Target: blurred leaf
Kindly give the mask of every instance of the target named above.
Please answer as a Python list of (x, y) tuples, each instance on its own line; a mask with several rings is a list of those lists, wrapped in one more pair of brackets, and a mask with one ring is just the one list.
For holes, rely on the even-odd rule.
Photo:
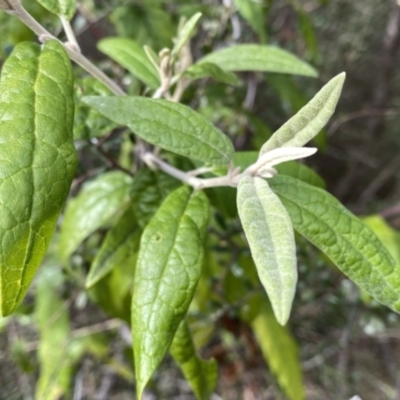
[(176, 332), (170, 348), (170, 352), (182, 371), (182, 372), (192, 388), (198, 400), (208, 400), (213, 392), (217, 383), (218, 373), (218, 367), (215, 360), (211, 360), (207, 361), (202, 359), (196, 354), (196, 350), (193, 342), (191, 333), (187, 323), (184, 319), (180, 324)]
[(157, 89), (160, 85), (160, 80), (158, 72), (148, 57), (143, 47), (133, 40), (119, 37), (113, 37), (101, 40), (98, 44), (99, 50), (127, 69), (131, 74), (139, 79), (152, 89)]
[(260, 151), (260, 156), (265, 153), (273, 149), (281, 147), (301, 147), (315, 137), (326, 124), (334, 112), (341, 93), (345, 78), (345, 73), (341, 73), (331, 80), (316, 94), (314, 98), (293, 117), (288, 121), (277, 131), (273, 135), (263, 146)]
[(237, 8), (242, 17), (247, 21), (254, 31), (254, 32), (258, 34), (259, 38), (262, 43), (266, 43), (267, 39), (266, 31), (265, 26), (265, 11), (263, 3), (263, 0), (233, 0), (233, 2)]
[(68, 20), (72, 19), (75, 13), (76, 9), (76, 0), (37, 0), (41, 5), (53, 13)]
[(185, 105), (165, 100), (152, 99), (141, 97), (85, 97), (83, 101), (101, 113), (119, 124), (128, 126), (136, 134), (148, 142), (165, 149), (187, 157), (202, 161), (213, 165), (228, 164), (233, 154), (233, 147), (228, 137), (200, 114)]
[(69, 192), (71, 182), (75, 174), (77, 159), (72, 139), (73, 107), (73, 78), (70, 60), (59, 42), (52, 39), (41, 47), (35, 43), (23, 42), (16, 47), (3, 66), (0, 85), (0, 134), (1, 138), (0, 155), (0, 209), (0, 299), (1, 315), (6, 316), (11, 314), (24, 297), (49, 245), (60, 213)]
[(301, 32), (308, 49), (309, 49), (312, 61), (316, 59), (318, 52), (318, 48), (316, 35), (310, 18), (303, 8), (298, 9), (298, 14)]
[(142, 393), (149, 379), (164, 357), (168, 350), (176, 331), (188, 308), (201, 273), (203, 258), (203, 246), (208, 218), (209, 208), (207, 199), (202, 191), (193, 191), (185, 185), (171, 193), (166, 199), (145, 229), (142, 236), (136, 270), (132, 303), (132, 326), (136, 376), (137, 382), (137, 397), (141, 398)]
[(323, 190), (287, 176), (279, 175), (269, 180), (272, 188), (278, 195), (288, 211), (295, 229), (328, 256), (334, 264), (354, 282), (373, 296), (377, 301), (400, 313), (400, 266), (396, 264), (392, 257), (370, 228), (359, 219), (352, 214), (332, 196)]
[(123, 209), (129, 199), (129, 194), (132, 183), (132, 178), (126, 174), (119, 171), (116, 171), (103, 174), (85, 185), (77, 196), (69, 201), (65, 213), (61, 229), (59, 248), (59, 253), (64, 263), (85, 238), (95, 231), (109, 222), (117, 213)]
[(239, 81), (236, 75), (230, 72), (225, 71), (215, 64), (206, 62), (199, 64), (194, 64), (184, 71), (183, 76), (187, 77), (193, 80), (209, 77), (217, 81), (228, 84), (233, 85), (237, 85)]
[(221, 68), (227, 71), (261, 71), (268, 72), (283, 73), (316, 77), (317, 73), (315, 69), (295, 56), (284, 50), (277, 47), (271, 46), (251, 44), (240, 44), (218, 50), (207, 55), (198, 61), (198, 63), (209, 62), (216, 64)]
[(285, 325), (289, 317), (295, 292), (297, 280), (297, 269), (296, 252), (293, 228), (289, 215), (279, 199), (270, 188), (266, 181), (260, 178), (246, 175), (240, 179), (238, 187), (237, 204), (240, 218), (261, 282), (265, 289), (271, 302), (276, 318), (281, 325)]

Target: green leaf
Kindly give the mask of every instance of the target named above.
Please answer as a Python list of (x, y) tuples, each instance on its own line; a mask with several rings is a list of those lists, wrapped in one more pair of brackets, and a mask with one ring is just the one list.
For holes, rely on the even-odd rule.
[(325, 188), (325, 183), (321, 176), (320, 176), (313, 170), (305, 165), (295, 161), (290, 161), (275, 166), (274, 168), (277, 170), (279, 175), (286, 175), (300, 180), (311, 185), (316, 186), (321, 188)]
[(202, 15), (199, 11), (191, 17), (182, 27), (179, 31), (175, 44), (171, 52), (171, 59), (173, 60), (177, 58), (182, 49), (190, 39), (197, 24)]
[(4, 316), (9, 315), (22, 300), (47, 249), (75, 172), (77, 160), (72, 138), (73, 112), (73, 81), (70, 61), (61, 45), (55, 40), (46, 43), (42, 48), (38, 45), (25, 42), (17, 46), (4, 64), (0, 84), (0, 210), (0, 275), (1, 311)]
[(209, 77), (217, 81), (228, 84), (233, 85), (238, 85), (238, 80), (237, 76), (233, 73), (225, 71), (215, 64), (206, 62), (199, 64), (194, 64), (184, 71), (183, 76), (187, 77), (193, 80)]
[(132, 178), (126, 174), (119, 171), (103, 173), (102, 175), (85, 185), (80, 192), (78, 196), (69, 201), (65, 214), (61, 229), (59, 248), (61, 258), (65, 263), (70, 256), (84, 239), (92, 233), (109, 222), (124, 206), (129, 199), (129, 193), (132, 183)]
[(266, 43), (267, 39), (265, 25), (266, 25), (264, 8), (262, 2), (258, 0), (232, 0), (241, 15), (249, 24), (251, 26), (255, 33), (257, 33), (262, 43)]
[(270, 180), (271, 187), (279, 196), (290, 215), (294, 228), (329, 257), (348, 277), (377, 300), (395, 311), (400, 312), (400, 267), (396, 265), (392, 257), (370, 228), (338, 202), (333, 196), (323, 190), (287, 176), (277, 176)]
[(207, 361), (202, 359), (197, 355), (190, 330), (187, 323), (184, 319), (180, 324), (177, 330), (170, 348), (170, 353), (177, 363), (186, 379), (192, 388), (198, 400), (208, 400), (215, 388), (218, 376), (218, 365), (214, 359)]
[(117, 222), (107, 234), (95, 258), (92, 263), (89, 273), (86, 280), (86, 288), (90, 288), (117, 266), (130, 261), (130, 258), (138, 251), (141, 232), (139, 229), (135, 216), (134, 207), (130, 205)]
[(293, 228), (288, 214), (279, 199), (269, 187), (266, 181), (257, 177), (245, 176), (239, 181), (237, 197), (237, 204), (240, 218), (258, 273), (260, 280), (264, 287), (270, 300), (276, 317), (279, 323), (283, 325), (288, 321), (295, 292), (297, 280), (297, 273), (296, 252)]
[(37, 0), (41, 5), (51, 12), (55, 14), (65, 18), (69, 21), (74, 16), (76, 9), (76, 0)]
[(112, 37), (101, 40), (98, 44), (99, 50), (127, 69), (131, 74), (145, 83), (152, 89), (157, 89), (160, 85), (160, 80), (158, 72), (148, 57), (143, 47), (132, 39), (116, 37)]
[(277, 131), (273, 135), (263, 146), (260, 151), (260, 156), (270, 150), (280, 147), (301, 147), (316, 136), (326, 124), (334, 112), (341, 93), (345, 78), (345, 73), (341, 73), (326, 84), (315, 96), (310, 102), (306, 105), (293, 117), (288, 121)]
[(126, 125), (136, 134), (148, 142), (157, 146), (184, 156), (215, 165), (228, 164), (233, 155), (233, 148), (232, 144), (226, 135), (214, 126), (201, 115), (184, 105), (164, 100), (158, 100), (141, 97), (118, 97), (85, 97), (83, 101), (107, 117), (119, 124)]
[(272, 46), (252, 44), (242, 44), (225, 48), (211, 53), (199, 60), (198, 63), (209, 62), (216, 64), (221, 68), (227, 71), (259, 71), (300, 75), (314, 77), (318, 76), (316, 70), (306, 63), (302, 61), (295, 56), (282, 49)]
[(166, 354), (172, 341), (179, 324), (186, 313), (201, 273), (203, 257), (203, 244), (208, 216), (209, 208), (207, 199), (202, 191), (193, 191), (185, 185), (171, 193), (166, 199), (144, 231), (142, 236), (136, 269), (132, 305), (132, 322), (133, 340), (137, 386), (137, 397), (140, 398), (147, 382)]
[(133, 212), (140, 227), (144, 228), (156, 212), (162, 202), (168, 194), (181, 185), (179, 181), (164, 173), (159, 171), (153, 171), (147, 168), (143, 168), (139, 170), (134, 179), (131, 191), (131, 196), (133, 205)]
[(264, 359), (268, 364), (271, 371), (276, 377), (280, 386), (290, 400), (302, 400), (305, 398), (300, 361), (299, 361), (297, 344), (287, 328), (278, 324), (274, 316), (271, 308), (267, 301), (257, 296), (253, 299), (262, 305), (257, 316), (251, 321), (251, 325), (261, 349)]

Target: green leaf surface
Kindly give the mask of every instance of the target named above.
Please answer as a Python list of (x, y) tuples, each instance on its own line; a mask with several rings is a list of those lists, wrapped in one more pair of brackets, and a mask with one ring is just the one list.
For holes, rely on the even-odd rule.
[(134, 205), (130, 205), (122, 215), (115, 225), (108, 232), (102, 244), (93, 261), (88, 275), (86, 281), (86, 288), (90, 288), (117, 266), (130, 261), (130, 258), (138, 251), (141, 232), (137, 223), (134, 210)]
[(270, 300), (276, 317), (279, 323), (283, 325), (288, 321), (295, 292), (297, 280), (297, 271), (296, 252), (293, 228), (288, 214), (280, 200), (270, 188), (267, 182), (257, 177), (245, 176), (239, 181), (237, 197), (237, 205), (240, 218), (258, 273), (260, 280), (264, 287)]
[(198, 400), (209, 400), (211, 395), (215, 388), (218, 376), (218, 366), (215, 360), (203, 360), (197, 355), (195, 347), (189, 327), (186, 321), (184, 319), (180, 324), (177, 330), (170, 348), (170, 353), (179, 366), (184, 376), (189, 383)]
[(194, 64), (184, 71), (183, 76), (187, 77), (193, 80), (209, 77), (217, 81), (228, 84), (233, 85), (237, 85), (239, 81), (236, 75), (228, 71), (225, 71), (215, 64), (208, 62), (198, 64)]
[(333, 196), (323, 190), (287, 176), (277, 176), (269, 181), (272, 188), (279, 196), (289, 214), (295, 229), (328, 256), (337, 267), (360, 287), (369, 293), (378, 301), (395, 311), (400, 312), (400, 266), (396, 265), (392, 257), (370, 228), (338, 202)]
[(156, 212), (158, 208), (169, 193), (181, 185), (181, 183), (169, 175), (159, 171), (153, 171), (147, 168), (141, 168), (135, 176), (131, 191), (132, 204), (134, 205), (133, 210), (136, 219), (141, 228), (144, 228)]
[(55, 14), (65, 18), (68, 20), (72, 19), (75, 13), (77, 5), (75, 0), (37, 0), (41, 5), (51, 12)]
[(326, 84), (315, 96), (310, 102), (306, 105), (293, 117), (288, 121), (277, 131), (273, 135), (263, 146), (260, 151), (260, 156), (270, 150), (280, 147), (302, 147), (317, 135), (326, 124), (333, 114), (340, 96), (345, 79), (345, 73), (341, 73)]
[(198, 22), (202, 15), (199, 11), (191, 17), (182, 27), (179, 31), (178, 36), (176, 39), (175, 44), (171, 52), (171, 59), (173, 60), (177, 58), (182, 49), (190, 39)]
[(126, 97), (85, 97), (83, 101), (118, 124), (126, 125), (136, 134), (148, 142), (160, 147), (178, 154), (214, 165), (228, 164), (233, 155), (233, 146), (227, 136), (213, 125), (200, 114), (184, 105), (164, 100), (159, 100), (140, 97)]
[(11, 313), (23, 298), (47, 249), (74, 175), (77, 161), (72, 139), (73, 111), (73, 80), (70, 61), (61, 45), (56, 41), (49, 41), (42, 48), (38, 45), (25, 42), (17, 46), (3, 66), (0, 84), (0, 208), (0, 273), (1, 313), (5, 316)]
[(297, 345), (287, 327), (284, 327), (277, 323), (272, 310), (267, 301), (259, 296), (256, 300), (263, 303), (257, 316), (251, 321), (251, 325), (261, 349), (264, 358), (269, 366), (271, 371), (276, 377), (280, 386), (286, 395), (291, 400), (304, 400), (305, 398), (301, 368)]
[(207, 198), (202, 191), (193, 191), (185, 185), (171, 193), (166, 199), (144, 231), (142, 236), (136, 269), (132, 302), (132, 327), (136, 377), (137, 381), (137, 397), (140, 399), (145, 386), (153, 373), (167, 353), (176, 331), (188, 308), (201, 273), (203, 258), (203, 245), (209, 210)]
[(197, 62), (199, 63), (208, 62), (216, 64), (221, 68), (227, 71), (259, 71), (277, 73), (282, 73), (307, 76), (316, 77), (317, 73), (315, 69), (295, 56), (288, 52), (277, 47), (271, 46), (252, 44), (240, 44), (218, 50), (207, 55)]
[(111, 58), (129, 71), (134, 76), (142, 81), (152, 89), (157, 89), (160, 85), (160, 80), (159, 75), (155, 67), (149, 59), (143, 47), (138, 43), (131, 39), (118, 37), (112, 37), (101, 40), (98, 44), (98, 49)]
[(102, 175), (85, 185), (77, 196), (69, 201), (62, 224), (59, 245), (59, 251), (62, 261), (66, 262), (71, 255), (85, 238), (95, 231), (109, 222), (119, 211), (123, 210), (129, 198), (129, 194), (132, 183), (132, 178), (126, 174), (119, 171), (103, 173)]
[(265, 16), (264, 7), (262, 2), (257, 0), (232, 0), (241, 16), (247, 21), (254, 31), (259, 37), (261, 42), (264, 43), (267, 41)]

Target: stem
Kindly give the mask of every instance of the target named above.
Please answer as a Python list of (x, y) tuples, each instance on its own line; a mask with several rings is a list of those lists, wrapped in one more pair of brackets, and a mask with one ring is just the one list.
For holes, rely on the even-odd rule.
[(75, 35), (70, 23), (67, 19), (62, 16), (59, 16), (60, 20), (62, 24), (63, 28), (68, 40), (68, 42), (74, 46), (76, 51), (80, 53), (81, 53), (80, 47), (78, 43)]

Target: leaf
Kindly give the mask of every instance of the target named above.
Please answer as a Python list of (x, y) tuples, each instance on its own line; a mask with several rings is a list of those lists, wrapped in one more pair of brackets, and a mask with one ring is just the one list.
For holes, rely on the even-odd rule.
[(175, 44), (171, 52), (171, 59), (176, 59), (180, 53), (182, 49), (190, 39), (197, 24), (202, 15), (199, 11), (191, 17), (182, 27), (179, 31), (178, 36), (175, 42)]
[(136, 134), (148, 142), (162, 148), (184, 156), (215, 165), (228, 164), (233, 155), (233, 146), (227, 136), (205, 119), (202, 115), (183, 105), (164, 100), (158, 100), (141, 97), (115, 97), (84, 97), (83, 101), (107, 117), (119, 124), (126, 125)]
[(206, 62), (199, 64), (194, 64), (184, 71), (183, 76), (187, 77), (193, 80), (209, 77), (215, 80), (220, 82), (232, 85), (238, 85), (238, 79), (236, 75), (230, 72), (225, 71), (215, 64)]
[(4, 64), (0, 84), (0, 208), (0, 275), (1, 311), (4, 317), (9, 315), (22, 300), (49, 245), (58, 217), (68, 193), (75, 172), (77, 160), (72, 138), (73, 110), (73, 81), (70, 61), (61, 45), (55, 40), (46, 43), (42, 48), (38, 45), (25, 42), (17, 46)]
[(143, 168), (139, 170), (134, 179), (131, 191), (132, 203), (134, 204), (133, 211), (138, 222), (141, 228), (145, 227), (156, 212), (158, 208), (168, 194), (181, 185), (179, 181), (164, 173), (159, 171), (153, 171), (147, 168)]
[(264, 359), (268, 364), (271, 371), (276, 377), (280, 386), (290, 400), (302, 400), (305, 398), (300, 361), (299, 361), (297, 344), (287, 328), (278, 324), (273, 314), (271, 307), (267, 301), (260, 296), (256, 296), (252, 300), (262, 304), (262, 308), (258, 305), (259, 311), (255, 317), (251, 322), (251, 325), (261, 349)]
[(289, 317), (297, 282), (297, 272), (296, 253), (293, 228), (288, 214), (278, 198), (269, 187), (267, 182), (258, 177), (244, 176), (239, 182), (237, 196), (237, 205), (241, 222), (257, 269), (260, 280), (264, 287), (271, 302), (276, 318), (281, 325), (285, 324)]
[(203, 260), (203, 244), (208, 216), (209, 208), (207, 199), (202, 191), (193, 191), (188, 187), (184, 186), (171, 193), (166, 199), (144, 231), (142, 236), (136, 269), (132, 302), (132, 324), (135, 365), (137, 384), (137, 397), (140, 398), (147, 382), (166, 354), (172, 341), (179, 324), (186, 313), (201, 273), (201, 268)]
[(328, 256), (337, 267), (360, 287), (369, 293), (378, 301), (395, 311), (400, 312), (400, 267), (396, 265), (392, 257), (370, 228), (338, 202), (335, 198), (325, 191), (288, 176), (277, 176), (270, 180), (271, 187), (279, 196), (289, 214), (295, 229)]
[(263, 146), (260, 151), (260, 156), (270, 150), (280, 147), (301, 147), (316, 136), (326, 124), (334, 112), (341, 93), (345, 78), (345, 73), (341, 73), (326, 84), (315, 96), (310, 102), (306, 105), (293, 117), (288, 121), (277, 131), (273, 135)]
[(134, 206), (130, 205), (117, 222), (109, 231), (93, 261), (85, 283), (86, 288), (90, 288), (117, 266), (129, 262), (131, 257), (138, 251), (140, 237), (141, 233), (136, 220), (134, 210)]
[(142, 46), (138, 43), (131, 39), (118, 37), (112, 37), (101, 40), (98, 44), (99, 50), (127, 69), (131, 74), (139, 79), (152, 89), (157, 89), (160, 85), (160, 80), (158, 72), (148, 57)]
[(252, 44), (240, 44), (218, 50), (207, 55), (198, 61), (198, 63), (210, 62), (216, 64), (225, 71), (259, 71), (300, 75), (314, 77), (318, 76), (316, 70), (309, 65), (290, 53), (277, 47), (271, 46)]
[(71, 20), (75, 13), (76, 9), (76, 0), (37, 0), (41, 5), (51, 12), (59, 16), (66, 18), (67, 20)]
[(261, 42), (264, 43), (267, 41), (267, 37), (265, 27), (266, 24), (264, 20), (265, 16), (264, 8), (262, 2), (258, 0), (232, 0), (241, 15), (249, 24), (251, 26), (255, 33), (257, 33), (259, 37)]
[(218, 376), (218, 367), (216, 362), (214, 359), (206, 361), (200, 358), (197, 354), (189, 327), (186, 321), (182, 320), (177, 330), (170, 348), (170, 353), (177, 363), (186, 379), (189, 383), (198, 400), (208, 400), (215, 388)]
[(129, 199), (129, 193), (132, 182), (132, 178), (126, 174), (119, 171), (115, 171), (103, 174), (87, 184), (83, 187), (78, 196), (69, 201), (65, 214), (61, 229), (59, 248), (61, 258), (65, 263), (70, 256), (84, 239), (92, 233), (110, 221), (124, 206)]

